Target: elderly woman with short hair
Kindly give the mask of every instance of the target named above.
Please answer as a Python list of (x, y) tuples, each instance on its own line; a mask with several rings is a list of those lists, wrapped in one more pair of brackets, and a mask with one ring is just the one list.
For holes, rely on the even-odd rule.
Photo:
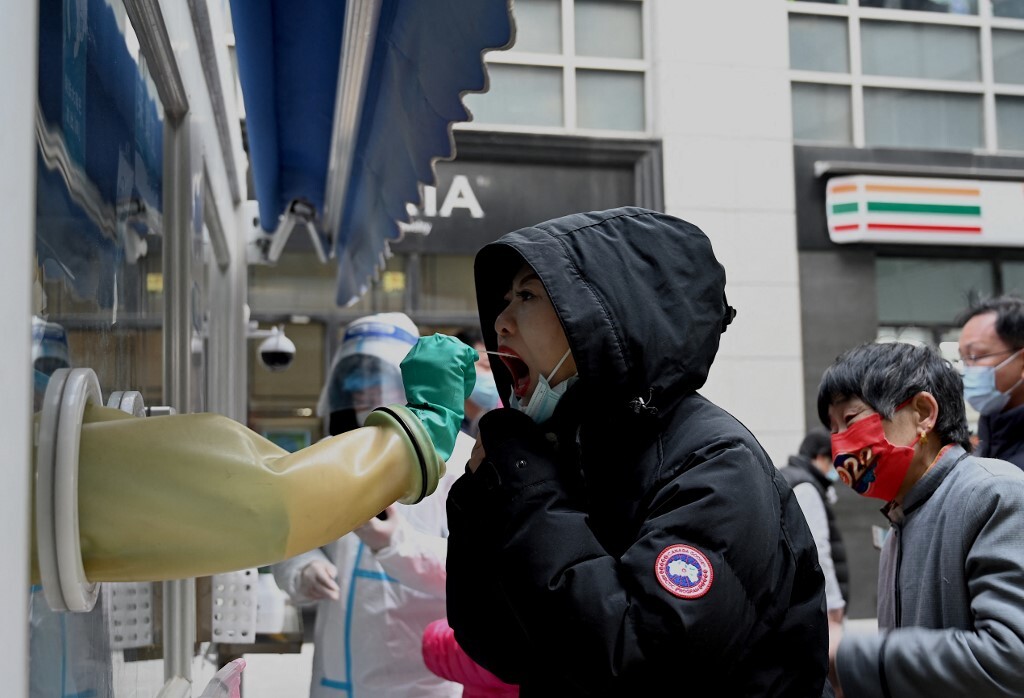
[(887, 502), (882, 511), (893, 526), (882, 551), (878, 584), (878, 635), (834, 637), (830, 649), (830, 674), (839, 694), (852, 698), (863, 696), (1024, 696), (1024, 472), (1007, 462), (970, 456), (961, 380), (955, 369), (928, 347), (896, 343), (862, 345), (843, 354), (825, 372), (818, 391), (818, 417), (832, 432), (833, 457), (841, 480), (860, 494)]

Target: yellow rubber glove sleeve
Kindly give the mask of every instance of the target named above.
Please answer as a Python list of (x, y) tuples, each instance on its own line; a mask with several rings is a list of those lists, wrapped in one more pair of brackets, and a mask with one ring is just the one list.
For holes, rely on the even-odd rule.
[(323, 441), (291, 454), (229, 418), (213, 414), (194, 414), (138, 419), (113, 409), (89, 405), (81, 433), (79, 468), (79, 524), (85, 575), (91, 581), (152, 581), (200, 576), (270, 564), (330, 542), (347, 533), (399, 499), (414, 501), (434, 487), (423, 488), (422, 454), (428, 447), (436, 486), (436, 457), (424, 432), (415, 446), (413, 433), (381, 417), (376, 423)]

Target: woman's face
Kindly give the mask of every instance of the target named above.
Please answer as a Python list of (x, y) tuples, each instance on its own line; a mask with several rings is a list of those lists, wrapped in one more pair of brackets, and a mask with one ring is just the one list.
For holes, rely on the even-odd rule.
[(541, 375), (547, 377), (552, 387), (576, 373), (576, 366), (572, 355), (568, 356), (554, 376), (550, 375), (569, 347), (563, 328), (541, 282), (529, 265), (524, 265), (514, 277), (510, 289), (504, 297), (508, 304), (495, 320), (499, 351), (515, 355), (499, 357), (512, 374), (514, 394), (522, 400), (527, 400), (532, 396)]

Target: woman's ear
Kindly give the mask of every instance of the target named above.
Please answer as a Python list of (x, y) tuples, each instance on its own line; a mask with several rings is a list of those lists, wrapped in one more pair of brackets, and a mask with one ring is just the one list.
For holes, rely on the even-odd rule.
[(934, 428), (937, 422), (939, 413), (939, 409), (937, 401), (933, 395), (926, 391), (921, 391), (914, 396), (911, 400), (911, 406), (914, 410), (916, 414), (916, 431), (919, 433), (930, 433)]

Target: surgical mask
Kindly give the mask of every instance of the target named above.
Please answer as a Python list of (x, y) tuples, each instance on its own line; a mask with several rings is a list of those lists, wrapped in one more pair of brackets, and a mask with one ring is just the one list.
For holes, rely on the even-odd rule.
[(997, 371), (1019, 355), (1023, 350), (1018, 350), (997, 366), (968, 366), (963, 369), (964, 396), (967, 402), (982, 415), (991, 415), (1002, 411), (1009, 401), (1011, 393), (1022, 384), (1024, 377), (1008, 390), (1003, 393), (996, 388), (996, 377)]
[(831, 436), (834, 466), (840, 480), (859, 494), (889, 502), (895, 498), (911, 464), (919, 437), (908, 446), (897, 446), (888, 441), (883, 430), (881, 416), (876, 413), (857, 421), (843, 432)]
[(474, 387), (468, 399), (483, 410), (488, 411), (495, 409), (498, 405), (500, 400), (495, 382), (492, 375), (489, 371), (482, 370), (478, 370)]
[(523, 404), (517, 396), (513, 395), (510, 400), (510, 406), (522, 412), (539, 424), (548, 420), (552, 415), (558, 402), (572, 384), (576, 382), (578, 377), (574, 375), (563, 381), (553, 388), (550, 385), (550, 381), (571, 353), (568, 349), (547, 378), (540, 376), (536, 387), (527, 404)]
[(837, 482), (840, 478), (838, 471), (833, 467), (826, 473), (826, 479), (830, 482)]

